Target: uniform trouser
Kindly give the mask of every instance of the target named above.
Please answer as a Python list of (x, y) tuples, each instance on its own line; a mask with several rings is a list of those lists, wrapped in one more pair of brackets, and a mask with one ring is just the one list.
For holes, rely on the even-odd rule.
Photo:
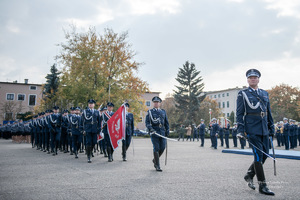
[(39, 146), (39, 131), (35, 131), (34, 134), (35, 144), (38, 148)]
[(236, 136), (232, 136), (233, 140), (234, 147), (237, 147), (237, 137)]
[(229, 134), (225, 134), (225, 143), (227, 148), (229, 148)]
[(108, 134), (104, 134), (104, 140), (108, 154), (110, 152), (109, 149), (110, 149), (112, 153), (114, 152), (113, 148), (111, 144), (109, 135)]
[(45, 133), (46, 135), (45, 130), (43, 130), (42, 135), (42, 145), (43, 149), (46, 149), (45, 143), (46, 145), (45, 140)]
[[(269, 154), (269, 136), (267, 135), (249, 135), (248, 138), (249, 140), (254, 146), (251, 145), (254, 156), (254, 162), (260, 162), (264, 163), (267, 158), (267, 156), (260, 151), (255, 148), (257, 148), (263, 151), (267, 154)], [(257, 147), (254, 147), (255, 146)]]
[(288, 150), (289, 150), (289, 139), (290, 139), (288, 134), (284, 134), (285, 144), (285, 149)]
[(300, 133), (298, 133), (298, 137), (299, 145), (300, 147)]
[(276, 133), (277, 145), (277, 146), (281, 146), (280, 143), (281, 145), (281, 140), (280, 133)]
[(57, 150), (57, 149), (59, 146), (60, 138), (61, 134), (60, 131), (52, 130), (50, 134), (51, 138), (51, 149), (52, 151)]
[(294, 148), (294, 136), (289, 136), (290, 142), (290, 148)]
[(72, 151), (72, 137), (70, 133), (67, 133), (68, 146), (70, 146), (70, 151)]
[(296, 149), (297, 146), (297, 142), (298, 136), (297, 133), (294, 137), (294, 146)]
[(39, 147), (42, 148), (42, 145), (43, 141), (42, 143), (43, 137), (43, 131), (44, 130), (40, 129), (39, 136)]
[(217, 149), (217, 136), (215, 135), (211, 135), (212, 147), (215, 147), (213, 148)]
[(193, 136), (193, 141), (194, 141), (196, 137), (197, 141), (199, 141), (199, 134), (198, 133), (194, 133)]
[(45, 132), (45, 147), (47, 150), (48, 152), (49, 150), (49, 148), (50, 144), (49, 146), (50, 142), (50, 134), (48, 128)]
[(86, 132), (86, 146), (90, 146), (94, 147), (95, 144), (97, 144), (97, 133), (95, 132)]
[(62, 148), (63, 150), (67, 149), (68, 143), (68, 136), (67, 129), (66, 128), (62, 128), (61, 133), (61, 140)]
[(31, 138), (31, 143), (33, 147), (34, 145), (35, 137), (34, 139), (35, 134), (34, 131), (32, 131), (30, 132)]
[(76, 135), (72, 134), (72, 142), (73, 150), (76, 154), (79, 148), (80, 148), (80, 144), (82, 143), (82, 138), (83, 138), (81, 134), (80, 135)]
[(151, 137), (151, 141), (153, 145), (153, 150), (154, 154), (156, 152), (158, 152), (160, 156), (164, 151), (166, 146), (166, 139), (162, 138), (158, 136), (152, 135)]
[(184, 142), (184, 134), (182, 132), (179, 136), (178, 141), (180, 141), (181, 137)]
[(245, 149), (244, 148), (246, 145), (246, 140), (240, 138), (239, 141), (240, 139), (241, 149)]
[(86, 145), (87, 141), (86, 136), (85, 134), (83, 137), (83, 139), (81, 143), (82, 146), (81, 149), (86, 149)]
[(201, 144), (201, 146), (204, 146), (204, 134), (200, 134)]
[(126, 133), (125, 140), (122, 140), (122, 146), (124, 146), (125, 144), (126, 148), (127, 149), (128, 149), (130, 145), (131, 141), (131, 135), (127, 135)]
[(285, 138), (283, 134), (280, 134), (281, 142), (281, 146), (285, 146)]
[(187, 140), (189, 140), (189, 138), (191, 142), (191, 137), (190, 135), (187, 135)]
[(219, 137), (220, 138), (221, 146), (223, 146), (224, 145), (223, 134), (220, 134)]
[(103, 139), (99, 141), (99, 145), (101, 150), (104, 151), (102, 150), (106, 150), (107, 147), (106, 146), (105, 140)]

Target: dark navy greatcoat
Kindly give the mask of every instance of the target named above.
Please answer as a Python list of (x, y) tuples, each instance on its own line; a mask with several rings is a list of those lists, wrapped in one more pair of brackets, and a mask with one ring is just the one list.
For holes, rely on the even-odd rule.
[(200, 125), (199, 130), (199, 135), (204, 135), (205, 133), (205, 124), (204, 123)]

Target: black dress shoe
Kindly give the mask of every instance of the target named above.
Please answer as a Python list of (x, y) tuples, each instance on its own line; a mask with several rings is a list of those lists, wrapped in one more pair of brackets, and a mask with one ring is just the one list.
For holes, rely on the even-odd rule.
[(253, 179), (250, 177), (249, 176), (247, 173), (244, 178), (244, 180), (248, 183), (248, 187), (252, 189), (253, 190), (255, 190), (255, 186), (253, 182)]
[(261, 183), (259, 186), (259, 192), (262, 194), (268, 195), (272, 195), (272, 196), (276, 194), (270, 190), (267, 186), (266, 183)]
[(75, 159), (78, 159), (78, 155), (76, 153), (75, 155)]

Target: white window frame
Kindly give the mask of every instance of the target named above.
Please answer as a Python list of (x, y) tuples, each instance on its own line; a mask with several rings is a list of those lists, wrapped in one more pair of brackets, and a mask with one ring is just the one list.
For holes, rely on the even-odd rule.
[[(17, 101), (25, 101), (26, 99), (26, 94), (20, 93), (18, 93), (17, 96)], [(24, 95), (24, 100), (19, 100), (18, 97), (20, 95)]]
[[(37, 102), (37, 95), (35, 94), (29, 94), (28, 97), (28, 106), (36, 106)], [(30, 105), (30, 96), (35, 96), (36, 97), (35, 100), (35, 105)]]
[[(9, 101), (14, 101), (15, 97), (15, 93), (6, 93), (6, 100)], [(8, 100), (7, 97), (7, 95), (10, 95), (13, 94), (13, 99), (12, 100)]]
[[(35, 90), (36, 91), (37, 90), (37, 86), (33, 85), (30, 85), (29, 88), (29, 90)], [(34, 88), (36, 89), (31, 89), (32, 86), (36, 87)]]

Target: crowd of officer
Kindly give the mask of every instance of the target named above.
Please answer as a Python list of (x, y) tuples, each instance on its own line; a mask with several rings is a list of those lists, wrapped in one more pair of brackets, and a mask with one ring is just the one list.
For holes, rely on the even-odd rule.
[[(75, 155), (76, 160), (78, 157), (78, 153), (85, 153), (87, 156), (88, 162), (91, 163), (91, 157), (94, 157), (94, 153), (100, 149), (100, 154), (104, 154), (104, 157), (108, 157), (109, 162), (113, 162), (113, 149), (111, 145), (106, 124), (109, 118), (115, 113), (113, 111), (114, 105), (111, 101), (104, 107), (100, 109), (95, 109), (95, 100), (89, 99), (87, 109), (82, 109), (79, 107), (71, 107), (70, 111), (65, 109), (60, 114), (60, 110), (58, 106), (54, 106), (53, 109), (49, 109), (34, 116), (31, 120), (24, 122), (20, 120), (11, 124), (9, 123), (0, 127), (1, 137), (7, 139), (11, 138), (17, 142), (30, 142), (33, 148), (54, 156), (58, 155), (58, 152), (70, 153), (70, 155)], [(127, 161), (126, 152), (129, 147), (134, 130), (134, 123), (133, 114), (128, 112), (130, 106), (129, 103), (125, 103), (126, 111), (126, 136), (122, 143), (122, 153), (123, 161)]]

